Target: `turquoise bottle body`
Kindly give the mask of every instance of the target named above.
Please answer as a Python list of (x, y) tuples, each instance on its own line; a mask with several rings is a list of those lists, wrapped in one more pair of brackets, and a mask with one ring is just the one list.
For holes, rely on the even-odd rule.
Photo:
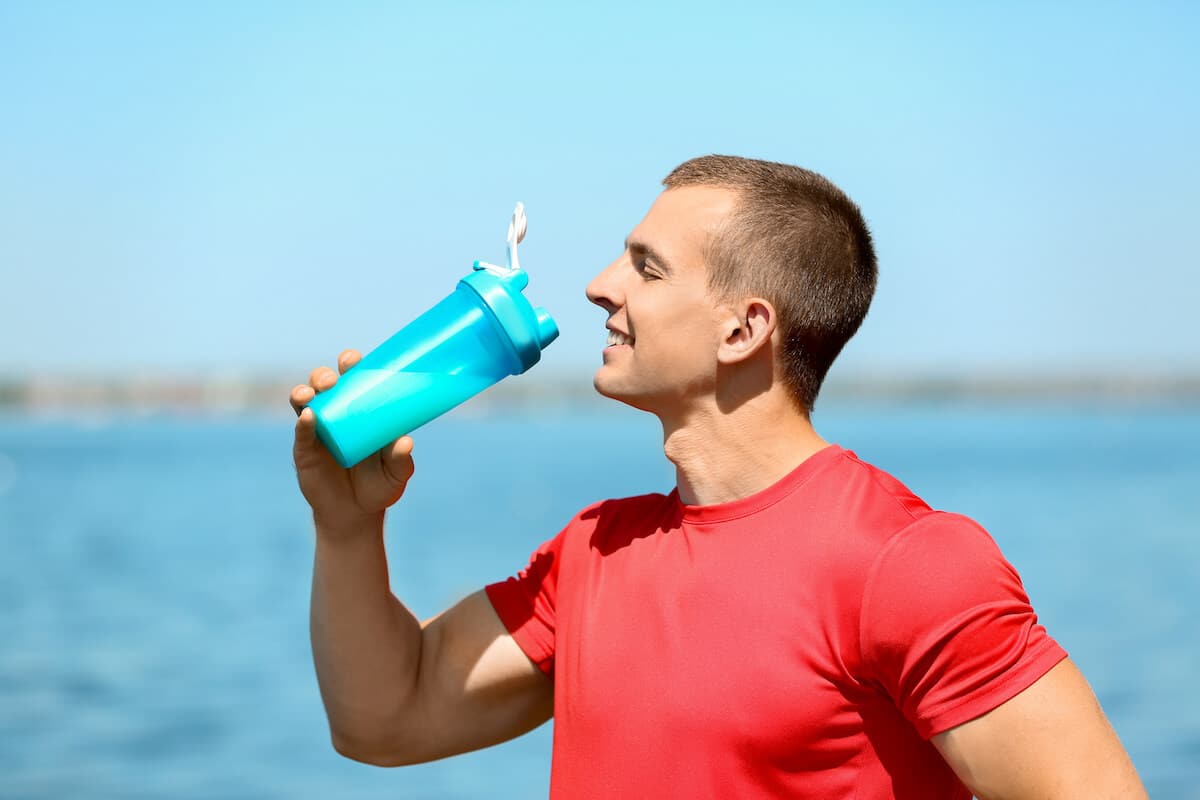
[(360, 362), (341, 376), (334, 387), (317, 395), (309, 404), (315, 415), (317, 434), (341, 466), (348, 468), (508, 376), (524, 373), (540, 359), (541, 351), (558, 336), (558, 325), (544, 308), (534, 308), (521, 292), (528, 284), (528, 275), (520, 269), (508, 269), (475, 262), (472, 273), (460, 280), (453, 292), (362, 358)]

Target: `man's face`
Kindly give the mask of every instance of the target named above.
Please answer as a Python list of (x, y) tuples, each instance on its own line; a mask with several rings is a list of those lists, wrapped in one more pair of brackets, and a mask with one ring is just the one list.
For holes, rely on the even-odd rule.
[(685, 409), (690, 399), (712, 391), (717, 372), (717, 349), (722, 337), (718, 321), (723, 314), (707, 290), (707, 269), (704, 259), (706, 242), (733, 208), (736, 198), (732, 191), (713, 187), (691, 186), (666, 190), (657, 199), (641, 223), (629, 235), (624, 253), (594, 278), (587, 288), (587, 297), (608, 312), (608, 346), (603, 349), (603, 363), (593, 379), (599, 393), (651, 412), (667, 414)]

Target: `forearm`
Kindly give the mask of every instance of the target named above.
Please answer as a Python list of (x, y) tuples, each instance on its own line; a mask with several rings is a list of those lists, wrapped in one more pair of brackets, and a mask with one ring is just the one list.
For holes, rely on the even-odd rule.
[(410, 714), (415, 701), (423, 634), (418, 620), (391, 594), (383, 537), (383, 513), (378, 514), (357, 531), (334, 531), (317, 525), (310, 621), (311, 640), (318, 680), (335, 746), (351, 757), (369, 756), (374, 744), (403, 734), (399, 727)]

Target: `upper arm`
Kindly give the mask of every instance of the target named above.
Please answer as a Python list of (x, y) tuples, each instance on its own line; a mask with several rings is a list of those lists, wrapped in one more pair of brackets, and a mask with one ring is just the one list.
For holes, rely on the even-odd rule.
[(1021, 693), (987, 713), (932, 737), (934, 744), (959, 777), (981, 800), (999, 800), (1005, 798), (1089, 798), (1146, 798), (1146, 794), (1132, 764), (1082, 674), (1069, 659), (1062, 661)]
[(411, 733), (397, 750), (405, 755), (393, 763), (419, 763), (477, 749), (512, 739), (550, 720), (553, 712), (553, 682), (531, 662), (506, 629), (483, 591), (477, 591), (441, 614), (423, 623), (423, 643), (416, 689), (415, 726), (405, 726)]
[(386, 759), (388, 763), (417, 763), (482, 748), (514, 738), (548, 721), (553, 713), (553, 663), (555, 604), (559, 557), (566, 530), (539, 547), (519, 575), (473, 593), (443, 613), (422, 623), (421, 655), (406, 720), (395, 726), (395, 738), (385, 750), (398, 755)]

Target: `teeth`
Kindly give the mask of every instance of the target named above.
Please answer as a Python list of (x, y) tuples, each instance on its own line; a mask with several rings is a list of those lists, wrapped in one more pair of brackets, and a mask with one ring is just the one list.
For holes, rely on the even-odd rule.
[(615, 331), (609, 330), (607, 340), (607, 346), (620, 345), (631, 345), (633, 340), (629, 337), (619, 332)]

